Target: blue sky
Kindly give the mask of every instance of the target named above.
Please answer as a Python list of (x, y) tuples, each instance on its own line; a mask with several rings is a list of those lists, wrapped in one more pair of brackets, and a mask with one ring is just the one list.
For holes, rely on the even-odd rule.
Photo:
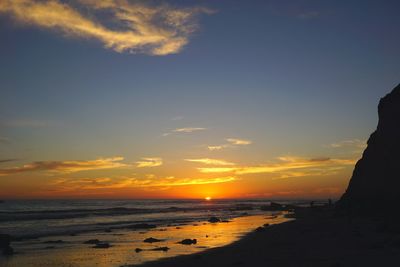
[[(125, 164), (137, 161), (144, 157), (159, 157), (178, 166), (184, 158), (221, 158), (243, 164), (264, 164), (283, 155), (307, 157), (352, 157), (345, 152), (326, 148), (333, 144), (353, 140), (365, 141), (377, 125), (377, 101), (399, 83), (400, 56), (399, 1), (168, 1), (169, 5), (179, 10), (196, 6), (208, 9), (192, 19), (197, 28), (185, 37), (188, 43), (173, 53), (162, 55), (152, 55), (153, 51), (115, 51), (94, 38), (67, 34), (59, 29), (48, 28), (19, 18), (8, 9), (0, 10), (0, 137), (0, 158), (16, 160), (2, 163), (3, 170), (38, 161), (89, 160), (123, 155)], [(206, 146), (225, 144), (227, 138), (251, 140), (252, 144), (240, 146), (240, 149), (222, 149), (213, 153)], [(164, 134), (176, 128), (200, 127), (206, 129), (189, 133)], [(351, 172), (351, 168), (346, 168), (338, 185), (342, 190)], [(166, 167), (162, 175), (176, 175), (176, 167)], [(150, 8), (167, 2), (157, 1), (151, 4), (135, 1)], [(23, 174), (41, 177), (42, 173), (30, 172)], [(46, 184), (52, 179), (35, 178)], [(66, 1), (69, 6), (76, 2)], [(262, 174), (256, 179), (264, 179)]]

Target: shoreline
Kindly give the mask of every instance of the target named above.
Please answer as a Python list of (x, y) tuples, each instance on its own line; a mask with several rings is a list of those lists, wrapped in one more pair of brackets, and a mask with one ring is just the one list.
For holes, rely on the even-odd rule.
[[(347, 266), (398, 266), (400, 262), (400, 232), (387, 231), (381, 226), (386, 224), (385, 220), (373, 219), (339, 217), (334, 215), (334, 208), (315, 208), (317, 209), (307, 208), (299, 209), (296, 213), (296, 220), (266, 227), (265, 230), (253, 231), (233, 243), (226, 246), (209, 249), (198, 253), (162, 259), (157, 261), (144, 263), (139, 267), (167, 267), (172, 266), (176, 267), (219, 266), (279, 266), (283, 267), (306, 266), (340, 267)], [(123, 265), (125, 267), (136, 266), (138, 265)]]
[[(43, 267), (50, 266), (89, 267), (99, 265), (116, 267), (123, 266), (136, 265), (168, 257), (192, 254), (212, 248), (221, 247), (236, 241), (249, 232), (266, 223), (273, 224), (278, 224), (288, 220), (284, 215), (273, 215), (270, 211), (260, 215), (254, 215), (239, 217), (228, 221), (222, 220), (213, 223), (212, 219), (184, 224), (177, 224), (161, 227), (154, 227), (143, 229), (125, 229), (106, 232), (102, 231), (69, 236), (59, 236), (21, 241), (17, 241), (10, 243), (16, 253), (7, 257), (0, 256), (0, 265), (9, 267), (20, 266), (39, 266)], [(182, 240), (197, 240), (191, 244), (186, 244)]]

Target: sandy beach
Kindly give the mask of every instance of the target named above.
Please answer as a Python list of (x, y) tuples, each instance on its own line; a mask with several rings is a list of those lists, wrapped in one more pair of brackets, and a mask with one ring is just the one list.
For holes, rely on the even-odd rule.
[(267, 227), (261, 231), (255, 231), (238, 241), (225, 247), (212, 249), (198, 254), (167, 259), (143, 265), (145, 267), (190, 266), (194, 267), (199, 266), (289, 266), (293, 267), (301, 266), (335, 267), (352, 266), (400, 266), (400, 235), (391, 231), (385, 231), (385, 224), (380, 220), (349, 219), (345, 217), (335, 217), (332, 209), (314, 210), (307, 209), (297, 212), (297, 220)]

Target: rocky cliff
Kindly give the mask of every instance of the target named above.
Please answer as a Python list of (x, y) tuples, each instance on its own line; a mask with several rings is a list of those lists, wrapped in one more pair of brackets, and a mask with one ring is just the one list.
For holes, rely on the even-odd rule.
[(400, 203), (400, 84), (392, 92), (388, 94), (380, 100), (378, 108), (379, 121), (376, 131), (372, 133), (368, 141), (368, 145), (364, 152), (362, 158), (357, 162), (347, 189), (337, 204), (337, 208), (353, 213), (375, 214), (380, 213), (395, 212), (396, 214)]

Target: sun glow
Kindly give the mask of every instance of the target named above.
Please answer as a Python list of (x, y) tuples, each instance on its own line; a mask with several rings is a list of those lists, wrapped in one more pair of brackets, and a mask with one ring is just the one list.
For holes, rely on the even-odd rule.
[(209, 196), (208, 196), (206, 197), (205, 198), (206, 201), (211, 201), (213, 199)]

